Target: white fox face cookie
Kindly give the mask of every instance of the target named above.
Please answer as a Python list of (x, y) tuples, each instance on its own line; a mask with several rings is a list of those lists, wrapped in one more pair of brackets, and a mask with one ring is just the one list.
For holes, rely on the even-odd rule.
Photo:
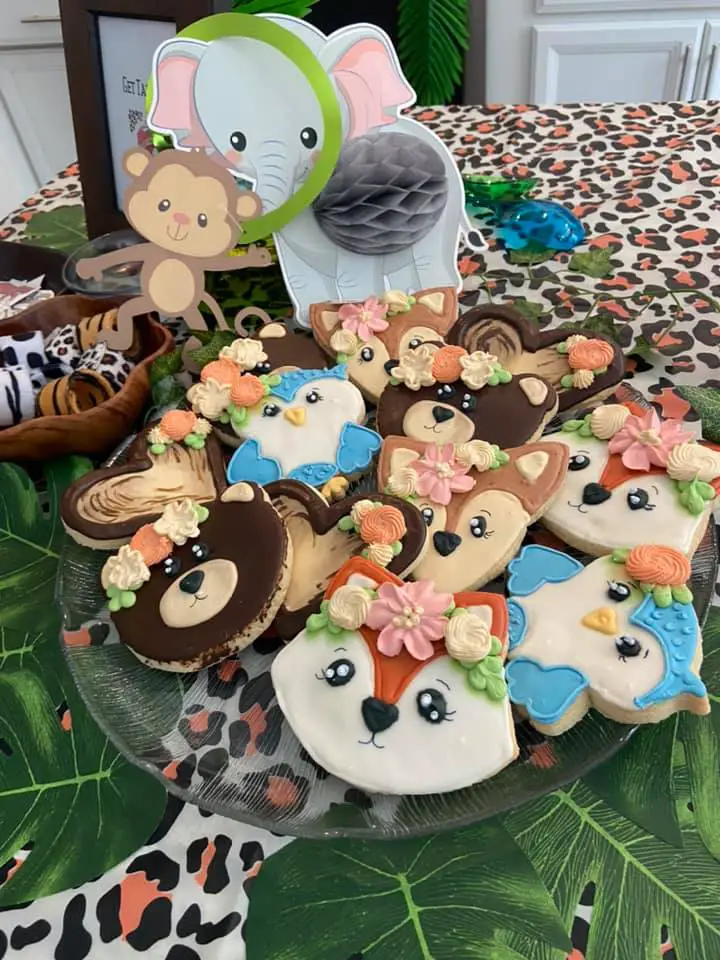
[[(360, 557), (348, 562), (330, 585), (321, 613), (308, 619), (308, 626), (277, 655), (271, 671), (279, 704), (299, 740), (314, 759), (333, 774), (367, 791), (400, 794), (428, 794), (456, 790), (492, 776), (516, 758), (517, 748), (502, 667), (506, 625), (505, 599), (495, 594), (440, 594), (428, 582), (406, 583)], [(453, 604), (465, 611), (449, 618), (444, 615)]]

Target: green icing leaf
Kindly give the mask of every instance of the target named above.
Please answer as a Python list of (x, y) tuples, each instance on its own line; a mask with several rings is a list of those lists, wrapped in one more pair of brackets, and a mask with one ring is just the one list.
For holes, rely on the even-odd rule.
[(630, 550), (626, 549), (617, 549), (612, 551), (611, 557), (612, 562), (620, 564), (624, 564), (629, 556)]
[(347, 515), (342, 517), (338, 523), (338, 527), (341, 531), (346, 532), (350, 532), (355, 530), (355, 525), (351, 515)]
[(562, 387), (568, 389), (573, 386), (573, 374), (568, 374), (561, 377), (560, 383)]
[(556, 351), (561, 354), (565, 355), (569, 352), (568, 349), (567, 344), (564, 340), (556, 346)]
[(203, 449), (205, 445), (205, 438), (196, 434), (191, 433), (187, 436), (186, 436), (184, 441), (187, 446), (193, 449)]
[(675, 601), (682, 604), (690, 604), (693, 600), (693, 595), (691, 590), (685, 585), (672, 588), (672, 596)]
[(167, 449), (167, 445), (163, 444), (156, 443), (150, 445), (150, 452), (157, 456), (161, 455), (165, 453)]
[(608, 249), (598, 249), (587, 252), (574, 254), (571, 259), (568, 267), (569, 271), (582, 274), (585, 276), (599, 279), (609, 276), (612, 272), (612, 252)]
[(194, 511), (197, 519), (199, 523), (203, 523), (208, 519), (209, 515), (209, 509), (205, 506), (198, 503), (193, 503)]
[(329, 621), (326, 615), (321, 612), (309, 616), (306, 622), (306, 629), (312, 633), (318, 632), (326, 627)]
[(673, 597), (671, 587), (663, 585), (661, 586), (655, 586), (652, 590), (653, 599), (657, 606), (661, 608), (667, 608), (671, 606)]
[(705, 509), (708, 502), (714, 499), (715, 495), (714, 488), (709, 484), (696, 479), (691, 481), (677, 481), (677, 487), (679, 500), (682, 506), (695, 516), (700, 515)]

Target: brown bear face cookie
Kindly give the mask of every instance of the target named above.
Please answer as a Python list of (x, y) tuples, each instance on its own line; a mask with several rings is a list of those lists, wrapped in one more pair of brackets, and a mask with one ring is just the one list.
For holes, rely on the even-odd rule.
[(61, 517), (68, 534), (81, 545), (102, 549), (113, 549), (127, 542), (142, 525), (155, 520), (169, 503), (187, 498), (202, 504), (216, 500), (226, 488), (225, 469), (221, 444), (211, 430), (208, 422), (187, 411), (170, 411), (158, 423), (149, 427), (137, 436), (130, 447), (124, 464), (91, 472), (68, 486), (61, 503)]
[(488, 305), (470, 310), (459, 319), (448, 336), (448, 341), (471, 352), (481, 350), (495, 355), (505, 368), (514, 374), (535, 374), (550, 382), (558, 392), (559, 409), (561, 413), (576, 407), (590, 408), (600, 403), (624, 377), (624, 359), (621, 349), (607, 338), (592, 331), (540, 330), (512, 306)]
[(413, 296), (397, 291), (390, 291), (379, 297), (371, 297), (361, 303), (322, 303), (311, 306), (310, 317), (313, 334), (322, 348), (334, 358), (335, 362), (347, 364), (349, 378), (371, 402), (376, 403), (390, 379), (390, 371), (404, 354), (423, 343), (443, 344), (448, 333), (457, 318), (457, 292), (451, 288), (433, 288), (419, 291)]
[(545, 379), (531, 375), (512, 376), (492, 355), (479, 351), (469, 354), (458, 346), (435, 347), (423, 344), (403, 357), (392, 372), (394, 382), (385, 388), (378, 404), (377, 429), (382, 436), (401, 435), (426, 443), (464, 443), (475, 438), (498, 444), (502, 447), (516, 446), (539, 437), (557, 409), (557, 393)]
[(240, 483), (227, 488), (219, 499), (205, 508), (189, 499), (169, 504), (155, 523), (142, 526), (128, 543), (106, 561), (101, 576), (113, 621), (121, 638), (144, 663), (162, 669), (181, 673), (200, 669), (246, 647), (271, 624), (287, 592), (292, 547), (282, 520), (261, 488), (254, 484)]
[(329, 583), (346, 561), (361, 554), (398, 576), (403, 576), (410, 572), (424, 554), (427, 541), (427, 528), (419, 511), (409, 501), (382, 494), (357, 494), (330, 505), (317, 491), (298, 481), (287, 479), (267, 484), (265, 490), (284, 522), (292, 544), (293, 562), (287, 595), (270, 631), (286, 642), (292, 640), (304, 627), (308, 617), (319, 610), (323, 594)]

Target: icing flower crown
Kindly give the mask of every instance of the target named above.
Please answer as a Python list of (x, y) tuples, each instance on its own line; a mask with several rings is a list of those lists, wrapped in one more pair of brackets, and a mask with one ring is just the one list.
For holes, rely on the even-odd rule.
[(612, 562), (624, 564), (628, 577), (635, 582), (643, 593), (651, 595), (656, 605), (661, 608), (669, 608), (674, 601), (681, 604), (692, 604), (693, 596), (687, 584), (691, 575), (691, 563), (684, 554), (673, 548), (657, 545), (642, 545), (628, 550), (615, 550), (611, 555)]
[(161, 516), (153, 523), (144, 525), (137, 530), (131, 540), (105, 562), (101, 572), (101, 582), (109, 602), (108, 606), (112, 613), (135, 605), (137, 591), (151, 576), (150, 567), (168, 561), (175, 546), (182, 546), (190, 539), (199, 537), (199, 525), (210, 516), (207, 508), (189, 499), (167, 504)]
[(155, 455), (162, 455), (174, 443), (182, 443), (193, 449), (204, 449), (206, 437), (212, 432), (211, 424), (206, 420), (198, 417), (191, 411), (173, 410), (166, 413), (157, 425), (148, 431), (147, 439), (151, 453)]
[(256, 341), (242, 339), (222, 349), (220, 358), (205, 365), (201, 371), (200, 382), (189, 388), (186, 395), (193, 411), (212, 421), (241, 426), (247, 420), (249, 408), (261, 402), (281, 380), (280, 375), (262, 375), (258, 377), (245, 371), (253, 358), (249, 357), (239, 364), (230, 353), (221, 355), (236, 348), (235, 354), (239, 354), (239, 347), (250, 345)]
[(422, 344), (412, 350), (406, 351), (391, 372), (390, 382), (394, 385), (401, 384), (414, 391), (439, 383), (448, 384), (461, 380), (469, 389), (478, 390), (486, 386), (494, 386), (511, 382), (512, 376), (500, 363), (494, 355), (481, 351), (468, 352), (460, 346), (447, 346), (439, 347), (429, 344)]
[(399, 290), (391, 290), (378, 297), (369, 297), (364, 302), (343, 304), (338, 311), (340, 326), (330, 337), (330, 347), (336, 354), (339, 362), (343, 362), (377, 334), (386, 331), (390, 325), (389, 319), (409, 312), (415, 304), (421, 304), (437, 314), (443, 313), (444, 296), (440, 293), (428, 293), (417, 297)]
[(568, 363), (574, 373), (563, 376), (560, 382), (562, 387), (567, 389), (572, 387), (580, 389), (586, 389), (592, 386), (596, 376), (606, 373), (609, 366), (614, 360), (615, 352), (611, 344), (604, 340), (597, 338), (588, 338), (582, 335), (573, 335), (556, 346), (557, 353), (567, 355)]
[[(662, 420), (653, 409), (634, 411), (625, 405), (613, 404), (598, 407), (583, 419), (566, 421), (561, 428), (563, 432), (575, 432), (581, 437), (591, 437), (608, 442), (609, 453), (618, 457), (626, 471), (665, 473), (675, 482), (680, 504), (691, 514), (699, 516), (716, 496), (716, 485), (720, 484), (720, 452), (705, 444), (696, 441), (693, 434), (686, 429), (682, 421), (672, 419)], [(619, 482), (627, 478), (619, 471)], [(601, 482), (610, 480), (603, 475)]]
[(381, 567), (386, 567), (394, 558), (402, 552), (402, 539), (408, 531), (402, 512), (396, 507), (367, 499), (363, 499), (354, 504), (350, 513), (339, 521), (338, 527), (342, 532), (355, 532), (367, 546), (362, 552), (362, 556)]
[(385, 492), (410, 500), (420, 497), (427, 498), (430, 502), (446, 506), (450, 503), (453, 493), (469, 492), (476, 486), (476, 479), (468, 475), (471, 469), (481, 472), (498, 469), (508, 463), (510, 457), (496, 445), (480, 440), (473, 440), (462, 444), (428, 445), (422, 456), (394, 472), (388, 477)]

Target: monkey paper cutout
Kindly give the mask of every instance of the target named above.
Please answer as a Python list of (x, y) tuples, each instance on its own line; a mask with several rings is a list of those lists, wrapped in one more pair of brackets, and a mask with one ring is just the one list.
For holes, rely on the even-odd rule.
[(124, 169), (132, 179), (124, 195), (124, 212), (130, 224), (147, 242), (77, 262), (77, 273), (82, 279), (98, 278), (105, 269), (126, 263), (141, 263), (141, 295), (126, 302), (119, 308), (116, 329), (104, 332), (98, 337), (114, 349), (123, 350), (132, 346), (134, 317), (153, 311), (183, 318), (190, 329), (208, 329), (198, 306), (203, 301), (214, 315), (219, 329), (229, 329), (220, 306), (206, 290), (204, 273), (270, 266), (271, 260), (269, 252), (252, 244), (244, 256), (228, 256), (242, 236), (242, 221), (257, 218), (262, 211), (262, 202), (254, 192), (241, 191), (230, 173), (203, 153), (169, 150), (153, 156), (141, 149), (132, 149), (123, 158)]

